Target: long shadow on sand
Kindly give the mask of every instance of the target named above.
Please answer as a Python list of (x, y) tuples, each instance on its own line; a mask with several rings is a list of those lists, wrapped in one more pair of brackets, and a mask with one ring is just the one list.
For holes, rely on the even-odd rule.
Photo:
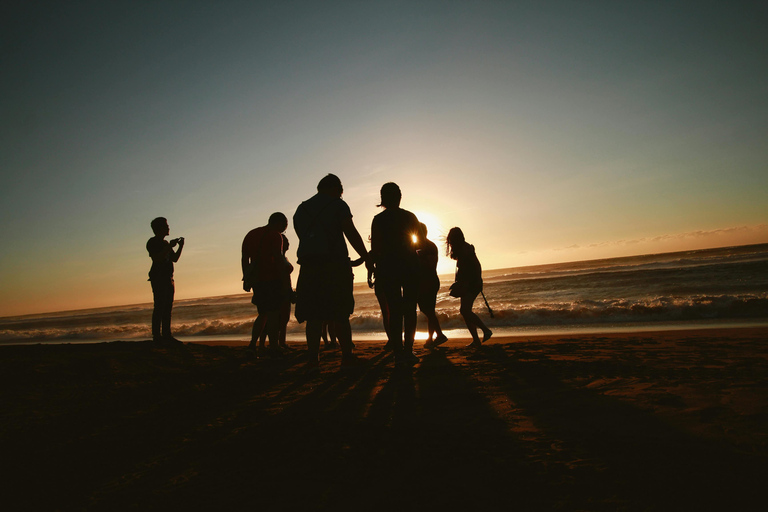
[[(751, 510), (763, 501), (758, 499), (765, 471), (754, 458), (721, 445), (696, 438), (671, 426), (649, 412), (591, 390), (575, 388), (565, 383), (553, 364), (544, 360), (522, 361), (509, 354), (515, 351), (513, 345), (485, 347), (474, 357), (485, 364), (494, 386), (498, 386), (513, 404), (541, 430), (544, 438), (576, 458), (577, 464), (569, 467), (552, 465), (551, 478), (570, 483), (561, 487), (561, 492), (576, 493), (566, 498), (568, 504), (593, 509), (656, 510)], [(553, 454), (551, 462), (556, 462), (557, 456)]]

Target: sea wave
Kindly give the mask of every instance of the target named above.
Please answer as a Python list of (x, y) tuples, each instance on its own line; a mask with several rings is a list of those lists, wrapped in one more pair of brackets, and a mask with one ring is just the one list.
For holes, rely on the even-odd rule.
[[(532, 305), (490, 302), (495, 316), (491, 319), (480, 301), (474, 309), (490, 327), (583, 325), (713, 320), (768, 319), (768, 293), (736, 295), (702, 295), (690, 297), (662, 296), (641, 300), (616, 299), (606, 300), (582, 300), (533, 304)], [(0, 330), (0, 343), (69, 340), (127, 340), (151, 337), (150, 325), (144, 324), (116, 325), (105, 324), (87, 327), (75, 325), (35, 328), (13, 328)], [(174, 333), (178, 336), (213, 336), (242, 335), (245, 339), (250, 336), (253, 320), (249, 319), (184, 321), (174, 322)], [(382, 316), (378, 309), (366, 308), (352, 315), (350, 321), (354, 332), (383, 332)], [(448, 306), (437, 309), (439, 320), (443, 329), (464, 328), (464, 322), (457, 307)], [(303, 332), (304, 327), (291, 318), (286, 329), (291, 334)], [(427, 326), (424, 315), (418, 314), (419, 329), (425, 330)]]

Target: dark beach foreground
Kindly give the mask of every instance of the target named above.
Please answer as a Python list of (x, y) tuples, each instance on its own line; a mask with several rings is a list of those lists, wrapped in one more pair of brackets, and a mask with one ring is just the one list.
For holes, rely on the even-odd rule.
[(338, 351), (324, 352), (320, 372), (305, 372), (302, 346), (282, 359), (249, 359), (244, 346), (199, 343), (161, 349), (148, 342), (0, 347), (0, 452), (2, 456), (2, 510), (462, 510), (764, 510), (764, 484), (768, 475), (768, 328), (496, 338), (478, 351), (461, 348), (469, 340), (454, 340), (436, 351), (417, 351), (422, 360), (412, 368), (395, 367), (392, 356), (381, 352), (382, 343), (357, 344), (364, 365), (341, 369)]

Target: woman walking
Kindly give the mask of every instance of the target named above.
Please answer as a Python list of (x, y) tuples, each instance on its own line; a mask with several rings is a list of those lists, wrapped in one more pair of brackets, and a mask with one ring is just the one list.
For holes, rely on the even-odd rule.
[[(464, 235), (460, 228), (454, 227), (449, 232), (446, 238), (446, 254), (452, 259), (457, 260), (457, 268), (455, 281), (450, 290), (450, 295), (461, 299), (460, 312), (472, 337), (473, 341), (468, 347), (475, 348), (480, 347), (482, 343), (491, 338), (492, 332), (472, 310), (473, 303), (483, 289), (482, 272), (480, 263), (476, 255), (474, 246), (466, 242)], [(478, 327), (483, 333), (482, 341), (478, 335)]]

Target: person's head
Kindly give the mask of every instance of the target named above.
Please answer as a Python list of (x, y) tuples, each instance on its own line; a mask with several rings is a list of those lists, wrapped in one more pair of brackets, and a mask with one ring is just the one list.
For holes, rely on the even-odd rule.
[(284, 232), (287, 228), (288, 224), (287, 217), (283, 213), (279, 212), (275, 212), (269, 217), (268, 226), (272, 229), (276, 230), (280, 233)]
[(343, 187), (340, 179), (336, 175), (332, 174), (328, 174), (320, 180), (317, 186), (317, 191), (320, 193), (341, 197), (343, 193)]
[(455, 254), (455, 249), (459, 247), (465, 243), (465, 238), (463, 233), (461, 229), (457, 227), (452, 227), (449, 231), (446, 237), (446, 254), (453, 259), (456, 259)]
[(157, 236), (167, 236), (169, 233), (169, 228), (168, 223), (166, 218), (162, 217), (157, 217), (151, 221), (151, 226), (153, 233)]
[(386, 208), (399, 207), (402, 196), (400, 188), (396, 183), (388, 182), (383, 185), (380, 191), (381, 201), (379, 205), (376, 205)]

